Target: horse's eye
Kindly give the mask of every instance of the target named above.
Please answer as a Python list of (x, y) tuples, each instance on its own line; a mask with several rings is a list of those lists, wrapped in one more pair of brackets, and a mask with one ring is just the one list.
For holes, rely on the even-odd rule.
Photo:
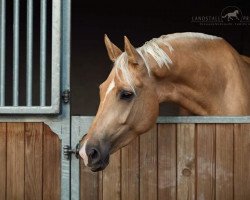
[(130, 91), (128, 91), (122, 90), (120, 93), (120, 99), (125, 100), (130, 100), (134, 97), (134, 93)]

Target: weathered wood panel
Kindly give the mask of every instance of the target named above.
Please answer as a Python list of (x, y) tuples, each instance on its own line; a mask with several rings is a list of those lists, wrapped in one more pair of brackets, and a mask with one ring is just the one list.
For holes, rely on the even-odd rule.
[(60, 187), (61, 189), (60, 180), (61, 179), (60, 172), (60, 167), (61, 163), (60, 158), (61, 150), (60, 139), (47, 126), (42, 123), (0, 123), (0, 199), (3, 200), (38, 200), (47, 199), (45, 200), (54, 199), (52, 200), (60, 199)]
[(121, 199), (124, 200), (128, 199), (131, 200), (139, 200), (140, 195), (139, 184), (140, 179), (139, 176), (139, 138), (136, 138), (130, 144), (122, 149), (121, 160)]
[(237, 124), (235, 125), (234, 134), (234, 138), (235, 142), (234, 147), (234, 199), (237, 200), (245, 200), (250, 199), (250, 125), (241, 124)]
[(103, 200), (107, 200), (114, 199), (119, 200), (121, 196), (120, 194), (121, 192), (120, 187), (121, 189), (121, 178), (120, 180), (121, 174), (121, 152), (120, 150), (113, 154), (113, 155), (110, 159), (110, 163), (108, 167), (103, 171), (103, 181), (102, 188), (103, 194), (102, 196)]
[(195, 168), (196, 170), (195, 161), (195, 125), (191, 124), (178, 124), (177, 127), (177, 199), (180, 200), (191, 200), (195, 199)]
[(28, 200), (41, 200), (42, 198), (42, 189), (43, 185), (42, 178), (42, 169), (43, 165), (42, 161), (43, 155), (43, 124), (41, 123), (26, 123), (25, 126), (25, 199)]
[[(245, 124), (159, 124), (150, 131), (140, 136), (129, 145), (111, 157), (110, 165), (104, 172), (100, 172), (94, 176), (95, 186), (90, 189), (84, 189), (85, 194), (81, 196), (81, 200), (91, 199), (108, 200), (147, 199), (180, 199), (191, 200), (195, 199), (238, 200), (246, 200), (250, 199), (250, 161), (249, 157), (250, 153), (250, 124)], [(81, 175), (81, 182), (89, 183), (93, 185), (91, 178), (87, 175)], [(89, 173), (87, 169), (82, 169), (80, 173)]]
[(98, 172), (99, 183), (97, 192), (99, 196), (98, 200), (99, 198), (99, 200), (103, 200), (103, 171), (99, 171), (101, 172)]
[(49, 127), (48, 126), (44, 126), (43, 138), (44, 142), (43, 147), (43, 200), (55, 200), (60, 199), (61, 179), (61, 148), (61, 144), (59, 139), (57, 135), (53, 134)]
[(140, 199), (143, 200), (153, 200), (157, 199), (157, 126), (154, 126), (151, 130), (141, 136), (140, 137), (140, 150), (139, 148), (140, 154)]
[(215, 199), (215, 151), (216, 153), (215, 146), (215, 135), (215, 125), (213, 124), (199, 124), (198, 126), (197, 124), (196, 141), (196, 175), (197, 173), (196, 180), (196, 191), (197, 199)]
[(8, 123), (7, 126), (7, 190), (6, 199), (16, 199), (20, 200), (24, 199), (25, 172), (24, 167), (25, 160), (24, 159), (24, 151), (25, 147), (24, 132), (25, 134), (24, 127), (24, 123)]
[(233, 138), (234, 130), (234, 126), (230, 124), (224, 125), (226, 124), (220, 124), (216, 125), (216, 179), (216, 199), (221, 200), (219, 199), (233, 200), (233, 174), (234, 148), (234, 136)]
[(84, 165), (83, 160), (81, 160), (80, 167), (80, 180), (82, 180), (80, 183), (80, 198), (86, 200), (98, 200), (99, 198), (99, 194), (98, 190), (99, 184), (99, 174), (97, 173), (92, 172)]
[(174, 124), (160, 124), (158, 127), (158, 199), (162, 199), (175, 200), (176, 198), (176, 189), (177, 191), (176, 182), (176, 177), (177, 173), (176, 168), (176, 125)]
[(0, 199), (5, 199), (6, 197), (6, 167), (7, 163), (6, 150), (6, 136), (7, 138), (6, 129), (6, 123), (0, 123)]

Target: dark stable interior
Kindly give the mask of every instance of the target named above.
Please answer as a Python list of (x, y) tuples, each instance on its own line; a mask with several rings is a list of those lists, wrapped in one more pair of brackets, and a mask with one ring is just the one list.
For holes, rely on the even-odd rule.
[[(152, 2), (148, 3), (145, 0), (145, 5), (133, 5), (130, 3), (121, 2), (106, 4), (96, 4), (80, 0), (72, 2), (72, 60), (71, 65), (72, 109), (72, 113), (76, 115), (95, 115), (99, 102), (99, 92), (98, 87), (106, 78), (111, 70), (112, 64), (109, 60), (106, 51), (103, 40), (104, 33), (108, 34), (109, 38), (119, 47), (123, 50), (123, 36), (126, 35), (135, 47), (139, 47), (152, 38), (171, 33), (178, 32), (200, 32), (220, 36), (224, 38), (240, 53), (250, 56), (250, 23), (248, 26), (240, 25), (242, 26), (231, 25), (233, 26), (200, 24), (191, 21), (196, 16), (220, 16), (223, 9), (228, 6), (235, 6), (239, 7), (244, 15), (250, 15), (250, 1), (238, 1), (237, 3), (228, 1), (218, 1), (214, 0), (210, 1), (201, 1), (193, 0), (184, 2), (174, 1), (166, 1), (163, 3)], [(160, 108), (160, 115), (178, 115), (178, 106), (171, 103), (163, 103)]]
[[(240, 0), (236, 2), (211, 0), (200, 1), (196, 0), (184, 1), (183, 2), (177, 1), (151, 2), (145, 1), (139, 5), (133, 3), (118, 1), (113, 3), (94, 1), (72, 0), (72, 21), (71, 35), (72, 39), (71, 54), (71, 105), (72, 115), (94, 116), (96, 112), (99, 104), (99, 91), (98, 87), (107, 77), (112, 67), (112, 64), (107, 55), (103, 40), (104, 34), (108, 34), (109, 38), (119, 47), (123, 50), (123, 36), (126, 35), (135, 47), (141, 46), (147, 41), (153, 38), (170, 33), (181, 32), (200, 32), (220, 36), (226, 39), (239, 53), (250, 56), (250, 1), (246, 0)], [(202, 24), (193, 21), (196, 16), (221, 16), (222, 10), (228, 6), (237, 6), (241, 11), (243, 16), (249, 16), (249, 23), (246, 25), (218, 25), (206, 23)], [(33, 99), (34, 105), (39, 105), (39, 35), (40, 27), (39, 23), (40, 9), (40, 1), (34, 1), (34, 22), (33, 75), (33, 91), (34, 95)], [(9, 80), (6, 84), (6, 101), (7, 105), (11, 105), (12, 89), (12, 57), (13, 43), (12, 39), (13, 11), (13, 1), (7, 1), (7, 13), (9, 13), (7, 20), (6, 36), (7, 42), (6, 75)], [(25, 98), (26, 38), (26, 1), (20, 1), (20, 87), (24, 89), (20, 93), (20, 104), (25, 106)], [(171, 103), (164, 103), (160, 109), (160, 115), (178, 115), (178, 106)], [(48, 76), (47, 93), (50, 93), (50, 78), (51, 44), (50, 37), (48, 37), (47, 44), (48, 53), (47, 68)], [(51, 27), (51, 1), (48, 1), (48, 15), (47, 24)], [(50, 95), (47, 95), (47, 104), (50, 105)], [(51, 36), (51, 28), (48, 28), (47, 36)]]

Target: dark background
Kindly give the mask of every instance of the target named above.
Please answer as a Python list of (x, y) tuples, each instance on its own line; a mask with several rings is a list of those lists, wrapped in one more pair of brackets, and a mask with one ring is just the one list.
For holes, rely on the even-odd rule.
[[(222, 9), (228, 6), (238, 6), (244, 15), (250, 16), (250, 1), (217, 1), (213, 0), (200, 1), (196, 0), (182, 1), (166, 1), (162, 2), (156, 1), (145, 1), (139, 5), (135, 5), (136, 2), (117, 1), (113, 3), (100, 3), (94, 0), (93, 3), (80, 0), (72, 0), (72, 59), (71, 63), (72, 110), (73, 115), (95, 115), (99, 103), (98, 90), (98, 85), (105, 80), (111, 69), (112, 65), (108, 58), (104, 44), (103, 39), (105, 32), (117, 46), (123, 49), (123, 35), (128, 36), (133, 45), (138, 47), (144, 44), (148, 40), (166, 34), (177, 32), (200, 32), (220, 36), (224, 38), (242, 54), (250, 55), (250, 26), (234, 26), (199, 25), (191, 22), (193, 16), (220, 16)], [(176, 115), (179, 108), (174, 105), (165, 104), (160, 107), (161, 115)]]
[[(200, 32), (220, 36), (224, 38), (242, 54), (250, 55), (250, 26), (238, 26), (234, 25), (230, 26), (202, 25), (191, 22), (193, 16), (220, 16), (222, 9), (228, 6), (238, 6), (244, 15), (250, 16), (250, 1), (223, 1), (209, 0), (201, 1), (197, 0), (179, 1), (166, 1), (162, 2), (156, 1), (131, 2), (125, 1), (107, 2), (76, 0), (71, 0), (72, 4), (72, 30), (71, 34), (72, 38), (71, 57), (71, 90), (72, 98), (71, 102), (73, 115), (95, 115), (99, 102), (99, 94), (98, 87), (107, 77), (112, 67), (112, 63), (109, 61), (104, 44), (103, 39), (105, 33), (109, 35), (110, 39), (123, 50), (123, 35), (128, 36), (130, 40), (135, 47), (139, 47), (152, 38), (171, 33), (178, 32)], [(6, 1), (7, 6), (6, 37), (7, 41), (6, 58), (6, 101), (7, 105), (12, 105), (12, 72), (13, 40), (12, 36), (13, 32), (13, 0)], [(27, 14), (26, 9), (26, 0), (20, 0), (20, 89), (20, 105), (25, 105), (26, 81), (25, 77), (26, 73), (26, 18)], [(34, 19), (33, 76), (33, 99), (34, 105), (39, 105), (39, 52), (40, 44), (39, 40), (40, 26), (40, 1), (34, 0)], [(48, 10), (47, 25), (48, 23), (47, 38), (47, 105), (50, 105), (50, 91), (51, 35), (51, 1), (48, 0)], [(172, 104), (164, 104), (161, 108), (161, 115), (174, 115), (178, 113), (178, 107)]]

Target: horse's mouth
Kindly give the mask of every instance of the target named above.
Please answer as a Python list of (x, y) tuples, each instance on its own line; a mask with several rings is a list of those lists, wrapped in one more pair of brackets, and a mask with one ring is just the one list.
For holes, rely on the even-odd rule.
[(109, 163), (109, 157), (108, 155), (105, 159), (98, 163), (93, 166), (90, 166), (90, 168), (92, 172), (96, 172), (104, 170), (108, 165)]
[(96, 168), (91, 168), (92, 173), (93, 172), (96, 172), (104, 170), (106, 168), (100, 167)]

